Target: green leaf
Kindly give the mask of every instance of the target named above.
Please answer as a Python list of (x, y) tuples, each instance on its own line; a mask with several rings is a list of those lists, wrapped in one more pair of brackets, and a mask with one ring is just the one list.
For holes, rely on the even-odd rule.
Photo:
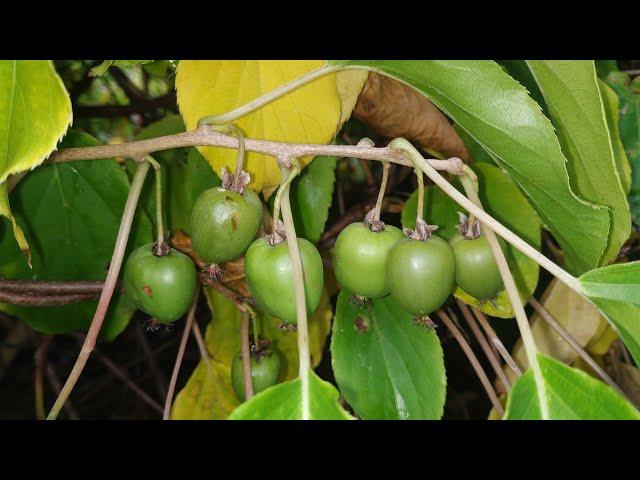
[[(302, 420), (301, 395), (301, 382), (299, 378), (270, 388), (258, 394), (250, 400), (239, 406), (230, 416), (229, 420)], [(331, 384), (320, 379), (313, 371), (309, 371), (310, 419), (315, 420), (345, 420), (354, 419), (338, 403), (339, 393)]]
[(485, 149), (472, 137), (462, 128), (458, 124), (454, 125), (454, 129), (460, 137), (471, 155), (473, 159), (473, 161), (478, 163), (481, 162), (487, 163), (495, 165), (495, 161)]
[(597, 73), (600, 78), (605, 78), (610, 72), (614, 71), (618, 71), (617, 60), (595, 60), (595, 65)]
[[(96, 160), (59, 163), (43, 166), (28, 174), (13, 190), (11, 199), (16, 219), (23, 228), (32, 248), (33, 270), (28, 269), (15, 243), (8, 235), (4, 235), (0, 244), (0, 276), (15, 279), (70, 280), (104, 280), (113, 250), (130, 185), (127, 175), (118, 163), (108, 160)], [(97, 301), (55, 307), (31, 308), (11, 306), (2, 307), (43, 333), (62, 333), (88, 328), (94, 313)], [(116, 293), (102, 331), (103, 338), (112, 339), (124, 329), (135, 309)], [(128, 251), (153, 240), (151, 224), (144, 212), (138, 210), (128, 245)], [(86, 134), (70, 131), (61, 144), (65, 147), (74, 147), (100, 145), (97, 140)]]
[[(436, 235), (448, 240), (457, 232), (457, 225), (459, 222), (459, 217), (458, 212), (463, 210), (459, 205), (435, 185), (425, 186), (424, 199), (424, 218), (428, 220), (431, 225), (438, 225), (439, 229), (435, 231)], [(403, 228), (408, 228), (415, 229), (417, 214), (417, 189), (409, 197), (405, 203), (401, 215), (401, 221)]]
[(55, 149), (57, 143), (65, 133), (72, 120), (71, 102), (63, 84), (56, 72), (52, 62), (47, 60), (0, 60), (0, 184), (4, 182), (8, 175), (36, 167)]
[[(153, 157), (162, 165), (163, 199), (163, 218), (165, 229), (171, 231), (179, 229), (189, 234), (191, 230), (191, 212), (197, 196), (203, 191), (221, 184), (220, 180), (208, 163), (196, 149), (192, 147), (166, 150), (154, 153)], [(184, 132), (185, 128), (182, 119), (179, 115), (170, 115), (144, 128), (134, 139), (142, 140)], [(155, 210), (156, 206), (155, 183), (155, 181), (147, 181), (141, 194), (140, 204), (144, 206), (145, 210), (155, 225)], [(133, 160), (126, 160), (127, 170), (133, 175), (136, 165)], [(155, 172), (151, 171), (149, 177), (153, 176)]]
[[(536, 213), (511, 179), (498, 168), (487, 163), (479, 163), (472, 166), (479, 179), (479, 195), (485, 209), (494, 217), (537, 249), (541, 246), (540, 223)], [(425, 219), (431, 224), (437, 224), (440, 228), (435, 232), (447, 240), (456, 232), (459, 221), (457, 212), (465, 210), (460, 207), (437, 187), (432, 186), (425, 188)], [(521, 297), (524, 300), (528, 299), (534, 291), (538, 283), (539, 269), (537, 264), (511, 245), (504, 243), (503, 249)], [(505, 291), (501, 291), (493, 302), (480, 302), (459, 288), (455, 292), (456, 297), (489, 315), (504, 318), (510, 318), (514, 316), (511, 304)], [(415, 191), (405, 204), (402, 214), (403, 227), (414, 228), (415, 222), (417, 196)], [(456, 188), (461, 188), (458, 181), (453, 181)]]
[(577, 194), (599, 208), (608, 207), (611, 221), (607, 247), (598, 265), (608, 264), (616, 258), (621, 247), (630, 235), (630, 213), (625, 191), (618, 171), (604, 106), (593, 61), (564, 61), (554, 60), (548, 61), (536, 60), (527, 62), (544, 96), (564, 153), (568, 160), (568, 170)]
[(438, 419), (442, 417), (446, 393), (446, 378), (442, 348), (436, 333), (414, 323), (412, 316), (406, 313), (390, 296), (372, 301), (371, 307), (360, 308), (351, 301), (349, 292), (341, 290), (338, 298), (332, 334), (331, 348), (333, 371), (341, 393), (362, 419)]
[(611, 137), (614, 156), (617, 169), (624, 192), (628, 195), (631, 187), (631, 167), (625, 151), (619, 131), (619, 101), (615, 92), (603, 81), (599, 79), (598, 84), (602, 98), (606, 116), (607, 126)]
[(316, 157), (292, 183), (290, 192), (292, 211), (298, 236), (305, 238), (313, 243), (318, 242), (324, 229), (332, 199), (337, 161), (337, 157)]
[(586, 273), (580, 277), (580, 281), (583, 291), (591, 298), (601, 298), (618, 301), (626, 302), (640, 306), (640, 261), (628, 262), (630, 263), (615, 264), (593, 270)]
[(636, 362), (640, 365), (640, 307), (632, 304), (595, 297), (590, 299), (615, 329)]
[(447, 114), (489, 152), (503, 170), (511, 176), (531, 202), (545, 225), (549, 228), (564, 250), (568, 269), (573, 272), (583, 272), (597, 266), (607, 245), (610, 222), (608, 211), (594, 207), (571, 192), (564, 157), (550, 121), (544, 116), (538, 105), (521, 85), (501, 69), (495, 62), (478, 60), (432, 61), (394, 61), (333, 61), (346, 67), (371, 69), (400, 80), (416, 88)]
[(640, 95), (634, 93), (630, 86), (630, 79), (628, 75), (622, 72), (614, 71), (607, 75), (605, 82), (614, 90), (618, 97), (619, 101), (619, 131), (632, 171), (632, 179), (628, 198), (633, 219), (636, 224), (640, 224)]
[[(538, 353), (538, 358), (544, 382), (544, 392), (548, 401), (549, 419), (556, 420), (640, 420), (640, 412), (610, 387), (579, 370), (570, 367), (551, 358)], [(542, 418), (537, 396), (535, 390), (535, 384), (532, 371), (528, 370), (520, 377), (511, 390), (507, 404), (505, 419), (512, 420), (538, 420)]]
[(498, 60), (498, 63), (504, 68), (506, 72), (526, 88), (530, 95), (541, 108), (545, 115), (549, 116), (547, 106), (544, 98), (538, 86), (534, 77), (525, 60)]

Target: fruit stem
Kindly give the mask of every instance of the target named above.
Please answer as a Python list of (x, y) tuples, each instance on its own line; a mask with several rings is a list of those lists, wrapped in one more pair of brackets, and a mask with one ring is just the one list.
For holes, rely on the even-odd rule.
[(163, 410), (163, 420), (169, 420), (172, 405), (179, 372), (183, 359), (188, 339), (194, 323), (196, 309), (200, 291), (200, 284), (198, 284), (195, 294), (190, 306), (181, 340), (174, 365)]
[(156, 186), (156, 217), (157, 239), (154, 255), (159, 256), (167, 255), (168, 250), (165, 246), (164, 235), (164, 231), (162, 209), (162, 188), (161, 165), (151, 156), (147, 154), (145, 160), (150, 163), (154, 170)]
[(290, 92), (315, 80), (321, 77), (339, 70), (342, 67), (326, 65), (317, 69), (311, 71), (289, 82), (284, 84), (245, 104), (229, 112), (222, 114), (205, 116), (198, 121), (198, 126), (207, 125), (220, 125), (233, 122), (235, 120), (244, 116), (285, 95)]
[(260, 338), (259, 331), (259, 327), (258, 323), (257, 318), (254, 312), (252, 312), (251, 316), (250, 314), (252, 325), (253, 335), (253, 339), (254, 345), (258, 346), (259, 344), (259, 336)]
[(126, 249), (133, 219), (144, 181), (149, 168), (149, 162), (141, 162), (137, 168), (129, 192), (123, 213), (114, 250), (105, 282), (93, 319), (77, 359), (47, 418), (49, 420), (55, 420), (64, 404), (70, 395), (87, 362), (90, 355), (94, 348), (114, 291)]
[(240, 193), (242, 191), (243, 185), (240, 185), (241, 181), (244, 163), (245, 153), (245, 138), (243, 133), (241, 129), (237, 126), (233, 124), (229, 124), (229, 130), (235, 134), (238, 138), (238, 148), (236, 164), (234, 176), (232, 184), (230, 190)]
[(417, 167), (414, 169), (417, 180), (418, 188), (417, 208), (416, 225), (418, 225), (422, 219), (424, 221), (424, 183), (423, 172)]
[(243, 376), (245, 395), (245, 401), (250, 400), (254, 394), (252, 381), (251, 360), (249, 340), (249, 316), (247, 312), (241, 311), (241, 355), (243, 367)]
[(282, 209), (284, 225), (294, 274), (296, 306), (299, 361), (299, 373), (301, 385), (302, 420), (310, 419), (309, 377), (310, 361), (306, 301), (302, 263), (290, 203), (289, 195), (291, 174), (295, 171), (299, 171), (299, 165), (296, 158), (292, 160), (294, 167), (290, 172), (285, 166), (281, 167), (283, 182), (281, 187), (282, 191)]
[[(289, 187), (294, 178), (300, 173), (300, 168), (296, 166), (290, 169), (284, 166), (281, 166), (281, 170), (286, 177), (284, 177), (276, 194), (274, 202), (274, 207), (272, 223), (272, 233), (276, 233), (276, 229), (278, 228), (278, 222), (280, 218), (282, 199), (286, 185), (287, 191), (287, 198), (289, 195)], [(286, 175), (284, 172), (286, 170)]]
[(380, 220), (381, 210), (386, 190), (391, 163), (382, 161), (383, 172), (379, 191), (375, 207), (374, 213), (373, 220), (378, 221)]

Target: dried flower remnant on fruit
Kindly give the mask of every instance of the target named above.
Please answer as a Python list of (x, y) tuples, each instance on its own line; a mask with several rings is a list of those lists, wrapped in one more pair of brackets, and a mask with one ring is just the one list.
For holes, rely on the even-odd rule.
[(463, 213), (458, 211), (459, 219), (460, 223), (457, 225), (459, 233), (467, 239), (475, 239), (481, 237), (481, 226), (480, 222), (476, 219), (472, 219)]
[(272, 234), (266, 234), (267, 241), (270, 246), (274, 246), (280, 244), (286, 240), (286, 233), (285, 229), (284, 224), (279, 218), (275, 224)]
[(372, 231), (377, 233), (385, 230), (385, 224), (383, 221), (375, 219), (376, 214), (376, 210), (375, 208), (366, 213), (364, 220), (364, 224)]
[(223, 167), (221, 171), (221, 175), (222, 187), (227, 190), (234, 191), (242, 195), (244, 192), (244, 187), (250, 183), (250, 174), (242, 169), (238, 174), (231, 174), (227, 169)]
[(440, 228), (436, 225), (430, 225), (426, 223), (423, 219), (418, 219), (416, 222), (416, 226), (415, 230), (408, 228), (404, 228), (403, 231), (408, 238), (415, 240), (424, 241), (432, 237), (433, 232)]

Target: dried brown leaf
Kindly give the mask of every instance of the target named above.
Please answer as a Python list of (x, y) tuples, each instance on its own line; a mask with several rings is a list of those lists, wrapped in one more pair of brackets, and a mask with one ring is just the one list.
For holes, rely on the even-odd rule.
[(419, 143), (424, 149), (438, 152), (447, 156), (456, 156), (467, 162), (472, 161), (471, 155), (449, 121), (440, 110), (433, 105), (429, 100), (416, 90), (392, 78), (371, 72), (359, 98), (353, 113), (355, 117), (375, 129), (379, 134), (390, 138), (403, 137)]

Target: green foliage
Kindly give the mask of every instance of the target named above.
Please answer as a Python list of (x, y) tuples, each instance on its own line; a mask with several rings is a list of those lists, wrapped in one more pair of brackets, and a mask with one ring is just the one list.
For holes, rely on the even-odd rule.
[(375, 70), (403, 81), (424, 94), (483, 146), (518, 185), (532, 203), (543, 222), (555, 236), (565, 252), (567, 266), (570, 271), (581, 273), (598, 265), (605, 251), (611, 223), (607, 209), (599, 209), (578, 198), (571, 189), (566, 169), (566, 161), (551, 124), (525, 89), (492, 61), (377, 61), (337, 61), (332, 63)]
[[(16, 245), (9, 235), (4, 235), (0, 241), (0, 276), (17, 279), (70, 280), (104, 280), (113, 251), (122, 213), (130, 185), (127, 175), (119, 164), (111, 160), (97, 160), (60, 163), (44, 166), (27, 175), (12, 192), (11, 199), (17, 220), (22, 227), (32, 247), (33, 270), (29, 270)], [(16, 315), (37, 330), (46, 333), (64, 333), (87, 328), (93, 316), (97, 301), (69, 305), (41, 308), (3, 306), (4, 310)], [(112, 339), (125, 328), (134, 310), (117, 292), (102, 330), (103, 338)], [(128, 245), (128, 251), (152, 240), (151, 223), (146, 215), (138, 210)], [(63, 148), (98, 145), (98, 141), (87, 134), (70, 131), (61, 144)]]
[[(229, 420), (299, 420), (303, 418), (301, 403), (302, 388), (300, 379), (296, 379), (267, 389), (257, 395), (234, 410), (230, 416)], [(338, 391), (329, 383), (320, 379), (314, 372), (310, 370), (309, 374), (310, 420), (347, 420), (352, 418), (338, 403)]]
[[(548, 401), (548, 419), (557, 420), (640, 420), (640, 412), (617, 393), (608, 386), (583, 372), (565, 365), (551, 358), (538, 354), (539, 361), (544, 381), (544, 394)], [(505, 415), (505, 419), (512, 420), (538, 420), (543, 418), (540, 406), (537, 400), (536, 389), (533, 374), (530, 370), (519, 378), (510, 392)]]
[(333, 328), (331, 347), (333, 369), (341, 393), (362, 419), (438, 419), (442, 416), (446, 391), (446, 378), (442, 348), (436, 333), (413, 322), (412, 316), (407, 313), (389, 296), (382, 299), (373, 300), (371, 307), (358, 308), (350, 299), (351, 292), (343, 290), (339, 294)]

